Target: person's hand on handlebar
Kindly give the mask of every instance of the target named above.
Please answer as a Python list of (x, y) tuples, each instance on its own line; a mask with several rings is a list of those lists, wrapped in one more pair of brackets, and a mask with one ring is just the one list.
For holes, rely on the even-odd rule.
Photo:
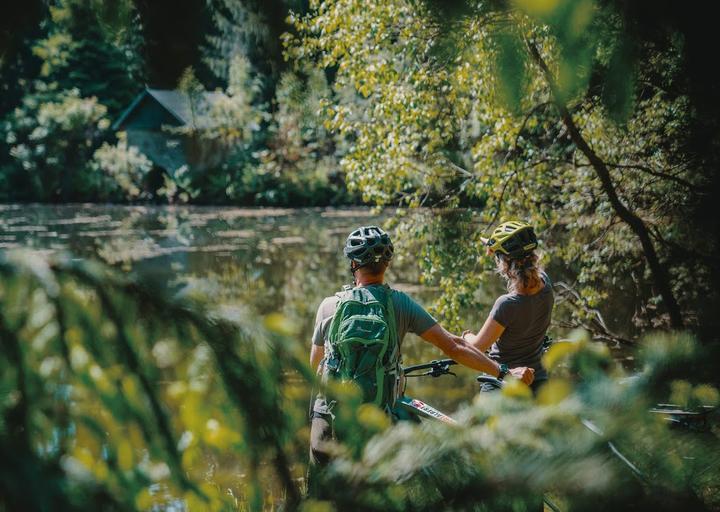
[[(500, 331), (491, 333), (489, 336), (484, 337), (488, 339), (484, 341), (482, 339), (481, 332), (476, 335), (471, 331), (467, 330), (463, 331), (461, 337), (465, 340), (476, 346), (479, 350), (483, 351), (487, 348), (489, 344), (497, 338), (504, 328), (503, 327)], [(524, 383), (529, 386), (534, 381), (534, 369), (527, 367), (510, 368), (510, 374)]]
[(516, 367), (510, 369), (510, 374), (521, 381), (528, 386), (531, 385), (534, 380), (534, 376), (535, 370), (529, 367)]

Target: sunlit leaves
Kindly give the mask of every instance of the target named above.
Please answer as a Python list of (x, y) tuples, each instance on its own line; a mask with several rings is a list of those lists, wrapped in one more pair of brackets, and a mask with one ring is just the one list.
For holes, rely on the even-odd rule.
[[(351, 143), (341, 162), (351, 185), (373, 203), (451, 207), (466, 204), (484, 205), (479, 227), (486, 228), (508, 216), (525, 218), (540, 232), (548, 266), (560, 270), (579, 297), (562, 314), (585, 326), (595, 307), (605, 309), (608, 289), (622, 289), (627, 301), (636, 303), (637, 312), (623, 311), (617, 324), (660, 325), (665, 322), (635, 233), (618, 219), (591, 164), (571, 141), (554, 104), (555, 98), (567, 103), (584, 139), (608, 165), (620, 200), (646, 223), (652, 232), (668, 234), (658, 238), (661, 260), (686, 233), (680, 228), (683, 210), (691, 204), (697, 182), (680, 147), (682, 122), (691, 114), (685, 97), (670, 97), (667, 87), (646, 86), (663, 69), (678, 69), (679, 48), (671, 43), (662, 54), (652, 48), (641, 49), (653, 59), (638, 63), (639, 50), (626, 39), (620, 14), (591, 0), (517, 1), (512, 10), (475, 6), (455, 15), (439, 3), (420, 4), (398, 0), (375, 5), (348, 0), (324, 3), (303, 17), (293, 17), (300, 37), (288, 39), (288, 56), (304, 60), (314, 59), (318, 67), (334, 69), (336, 95), (325, 102), (326, 125)], [(463, 303), (479, 306), (461, 299), (481, 276), (461, 269), (463, 260), (477, 261), (482, 255), (472, 255), (474, 238), (467, 230), (450, 251), (427, 258), (425, 282), (443, 287), (442, 319), (454, 325)], [(692, 274), (698, 284), (701, 264), (671, 270), (675, 292), (685, 304), (694, 300), (695, 288), (689, 285)], [(536, 46), (554, 78), (555, 92), (528, 52), (529, 45)], [(425, 229), (424, 242), (432, 246), (434, 233)], [(662, 71), (664, 81), (677, 79)], [(644, 81), (642, 96), (635, 90)], [(416, 229), (405, 223), (403, 229)]]
[(17, 172), (22, 182), (30, 184), (30, 190), (18, 191), (22, 193), (31, 193), (35, 199), (73, 198), (96, 181), (102, 181), (103, 175), (93, 176), (87, 165), (102, 133), (109, 125), (106, 107), (98, 103), (97, 98), (83, 98), (77, 89), (59, 92), (51, 88), (41, 88), (38, 92), (25, 96), (22, 104), (5, 123), (2, 132), (10, 149), (10, 154), (17, 164)]
[[(436, 422), (414, 426), (402, 424), (371, 441), (357, 461), (344, 460), (333, 466), (336, 481), (360, 482), (366, 492), (354, 494), (355, 502), (368, 506), (378, 494), (386, 499), (386, 510), (445, 508), (450, 494), (455, 505), (462, 503), (469, 509), (484, 507), (493, 510), (515, 500), (519, 507), (530, 507), (540, 494), (551, 492), (553, 502), (559, 497), (568, 507), (592, 510), (631, 504), (650, 507), (697, 500), (695, 507), (710, 506), (719, 499), (717, 483), (707, 484), (711, 479), (696, 480), (704, 470), (717, 474), (718, 454), (706, 451), (715, 442), (668, 429), (664, 419), (647, 411), (650, 381), (619, 379), (606, 371), (608, 359), (600, 357), (592, 345), (581, 340), (574, 343), (572, 353), (566, 351), (562, 364), (567, 368), (582, 368), (577, 381), (554, 377), (542, 388), (536, 401), (516, 391), (497, 393), (479, 393), (471, 406), (459, 412), (460, 424), (451, 426)], [(655, 362), (665, 361), (657, 369), (673, 360), (672, 351), (662, 352), (658, 347)], [(348, 503), (341, 492), (331, 495), (340, 504)], [(398, 481), (403, 483), (397, 494), (388, 490)]]
[(104, 173), (108, 179), (103, 184), (105, 189), (104, 193), (110, 195), (114, 192), (119, 192), (126, 197), (134, 199), (148, 196), (143, 190), (143, 181), (153, 165), (149, 159), (134, 146), (128, 146), (126, 137), (121, 137), (116, 146), (105, 143), (95, 151), (90, 165), (95, 172)]
[(496, 94), (504, 106), (516, 113), (521, 113), (521, 100), (524, 92), (525, 78), (526, 55), (525, 50), (517, 33), (507, 29), (499, 32), (496, 36), (497, 49), (496, 54), (496, 62), (498, 81)]
[[(298, 390), (311, 376), (282, 340), (269, 338), (258, 326), (225, 323), (230, 315), (198, 309), (200, 305), (160, 297), (112, 272), (83, 264), (28, 259), (28, 265), (0, 260), (0, 327), (2, 336), (0, 394), (0, 443), (19, 439), (16, 412), (26, 406), (33, 413), (22, 417), (33, 444), (15, 443), (13, 452), (32, 458), (37, 468), (58, 463), (67, 499), (87, 504), (93, 489), (102, 488), (102, 502), (143, 510), (182, 505), (207, 510), (258, 508), (293, 499), (288, 492), (301, 474), (306, 455), (306, 393)], [(527, 505), (550, 488), (575, 506), (591, 509), (616, 503), (656, 504), (659, 490), (671, 499), (717, 504), (717, 450), (708, 449), (715, 439), (670, 431), (662, 418), (647, 411), (654, 400), (692, 407), (717, 404), (719, 391), (705, 376), (715, 375), (702, 350), (690, 337), (655, 338), (640, 355), (643, 372), (629, 381), (605, 347), (590, 341), (580, 330), (567, 342), (555, 344), (545, 360), (553, 376), (535, 400), (525, 385), (510, 380), (503, 393), (479, 393), (472, 406), (458, 414), (459, 426), (436, 423), (391, 425), (390, 419), (376, 407), (362, 403), (355, 387), (331, 384), (326, 392), (338, 402), (333, 425), (342, 441), (328, 477), (334, 507), (380, 507), (385, 510), (446, 508), (448, 492), (469, 506)], [(649, 489), (633, 478), (613, 450), (619, 450), (653, 482)], [(44, 325), (61, 320), (64, 328), (42, 343), (32, 343)], [(6, 301), (32, 296), (25, 311)], [(162, 427), (164, 414), (170, 426), (171, 445)], [(160, 417), (151, 405), (156, 398), (162, 403)], [(268, 325), (282, 325), (282, 317), (272, 316)], [(134, 364), (127, 350), (144, 356)], [(25, 342), (19, 357), (15, 337)]]
[[(287, 436), (292, 422), (304, 420), (307, 390), (290, 398), (281, 397), (285, 371), (293, 367), (302, 368), (287, 347), (276, 346), (261, 330), (251, 329), (253, 337), (241, 340), (240, 336), (250, 335), (221, 317), (169, 302), (99, 267), (62, 261), (50, 265), (29, 257), (27, 265), (0, 260), (0, 292), (3, 345), (0, 360), (4, 385), (16, 386), (15, 401), (3, 400), (0, 406), (3, 418), (12, 420), (11, 408), (20, 407), (30, 410), (19, 427), (31, 436), (31, 446), (18, 445), (16, 450), (33, 450), (42, 465), (61, 464), (69, 483), (67, 492), (71, 499), (85, 499), (92, 488), (104, 489), (106, 503), (133, 503), (135, 507), (147, 507), (184, 499), (187, 503), (201, 501), (214, 511), (238, 504), (227, 495), (240, 496), (251, 491), (262, 500), (259, 463), (265, 456), (280, 457), (278, 450), (292, 450), (294, 441)], [(8, 362), (4, 336), (11, 331), (23, 344), (15, 356), (18, 371), (6, 371)], [(280, 479), (277, 486), (297, 495), (294, 481)], [(20, 295), (34, 297), (23, 310), (16, 307)], [(237, 471), (251, 473), (253, 478), (237, 480)], [(282, 366), (268, 354), (269, 349), (285, 362)], [(208, 477), (208, 465), (218, 469)], [(56, 327), (46, 333), (48, 324)], [(279, 410), (283, 402), (289, 409)], [(1, 436), (12, 435), (4, 429)]]

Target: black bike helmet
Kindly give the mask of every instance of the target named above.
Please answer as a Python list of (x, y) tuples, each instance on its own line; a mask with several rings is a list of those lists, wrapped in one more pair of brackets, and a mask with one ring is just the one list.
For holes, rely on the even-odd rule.
[(385, 261), (389, 262), (392, 258), (394, 253), (394, 248), (391, 240), (388, 234), (383, 230), (376, 226), (365, 226), (354, 230), (348, 237), (344, 249), (345, 256), (360, 266), (375, 262)]

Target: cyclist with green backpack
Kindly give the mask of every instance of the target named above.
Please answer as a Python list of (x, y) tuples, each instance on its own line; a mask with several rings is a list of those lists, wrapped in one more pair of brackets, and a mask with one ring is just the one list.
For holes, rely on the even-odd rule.
[[(394, 248), (389, 235), (377, 226), (366, 226), (355, 230), (347, 238), (343, 254), (349, 259), (355, 285), (323, 300), (318, 309), (312, 340), (310, 360), (312, 368), (318, 370), (324, 379), (332, 378), (347, 382), (354, 382), (362, 392), (364, 402), (373, 403), (392, 416), (400, 385), (401, 344), (406, 333), (413, 332), (442, 350), (447, 356), (468, 367), (501, 378), (510, 373), (530, 386), (533, 379), (533, 368), (520, 367), (511, 369), (490, 359), (461, 338), (448, 332), (428, 313), (405, 293), (391, 288), (384, 283), (385, 272), (393, 256)], [(334, 403), (319, 395), (315, 400), (312, 410), (311, 439), (311, 463), (323, 464), (329, 460), (328, 444), (333, 434), (332, 423)]]

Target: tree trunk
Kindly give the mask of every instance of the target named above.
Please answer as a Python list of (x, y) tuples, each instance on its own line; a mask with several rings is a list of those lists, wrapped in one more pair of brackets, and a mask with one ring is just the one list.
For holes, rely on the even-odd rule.
[(561, 97), (558, 93), (552, 74), (542, 57), (537, 47), (533, 42), (526, 40), (527, 46), (534, 62), (539, 66), (550, 88), (554, 103), (558, 109), (562, 120), (572, 140), (588, 160), (599, 178), (612, 207), (621, 220), (629, 226), (640, 240), (645, 258), (651, 270), (653, 278), (669, 314), (671, 326), (675, 329), (684, 329), (684, 323), (680, 309), (672, 290), (670, 279), (666, 270), (660, 262), (648, 229), (643, 220), (628, 208), (620, 199), (617, 193), (608, 168), (604, 161), (598, 156), (583, 137)]

